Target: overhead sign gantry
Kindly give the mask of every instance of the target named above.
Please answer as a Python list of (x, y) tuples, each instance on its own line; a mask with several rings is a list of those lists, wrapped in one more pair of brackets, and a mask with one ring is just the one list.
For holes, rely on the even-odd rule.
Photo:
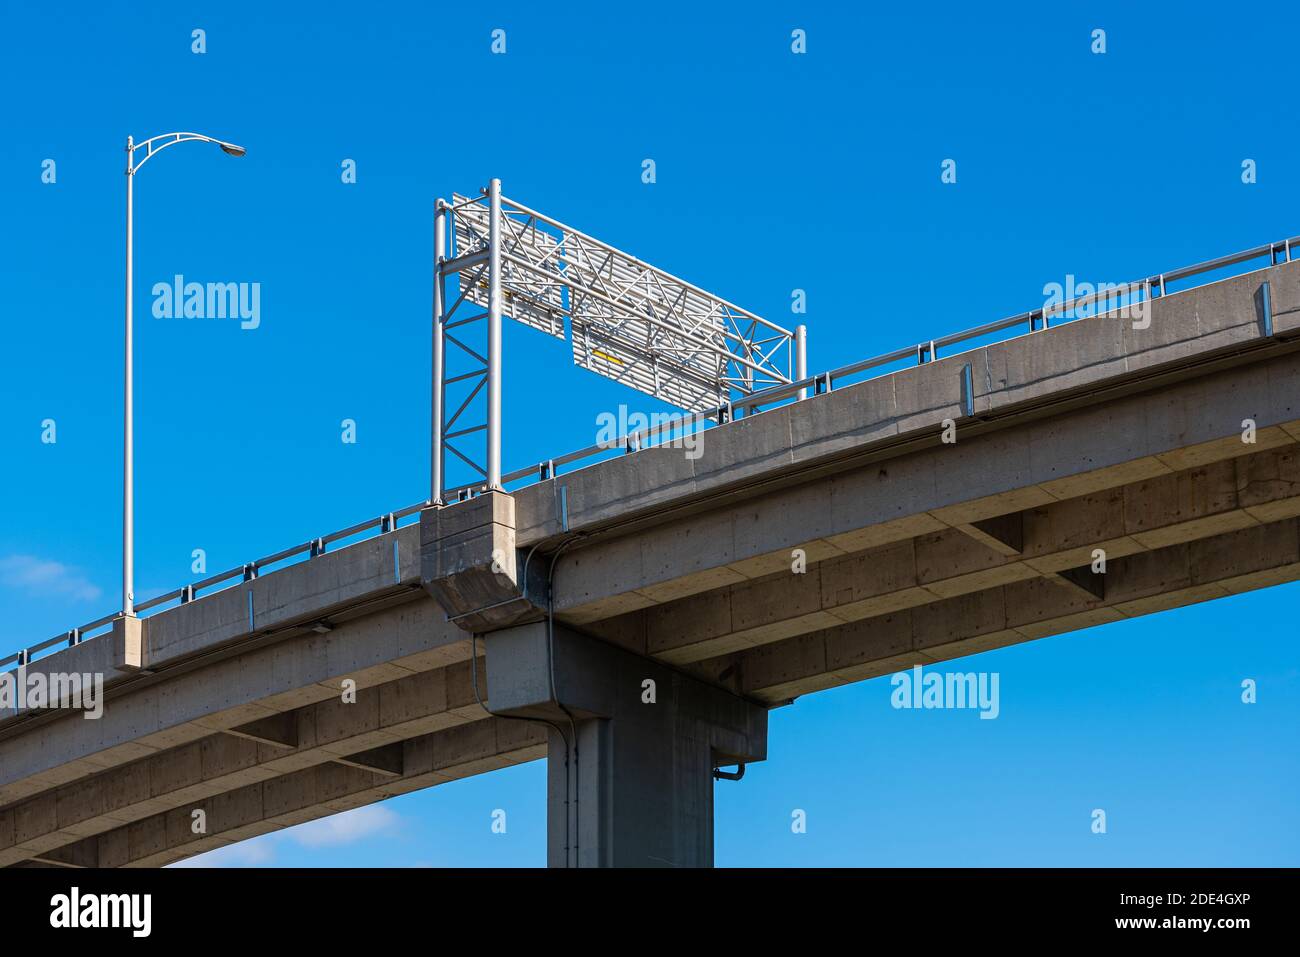
[[(806, 375), (803, 326), (793, 332), (502, 195), (496, 178), (476, 198), (454, 194), (450, 204), (438, 199), (435, 216), (433, 455), (433, 502), (444, 503), (446, 453), (466, 463), (489, 489), (501, 489), (501, 319), (503, 315), (560, 340), (569, 339), (573, 363), (689, 412), (713, 419), (722, 414), (733, 397), (801, 379)], [(474, 323), (486, 323), (487, 334), (471, 344), (467, 333)]]

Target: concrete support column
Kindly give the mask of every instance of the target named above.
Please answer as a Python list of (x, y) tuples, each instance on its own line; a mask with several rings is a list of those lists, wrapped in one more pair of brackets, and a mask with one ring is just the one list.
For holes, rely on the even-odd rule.
[(497, 714), (545, 719), (556, 725), (549, 732), (548, 777), (548, 864), (553, 867), (576, 866), (708, 867), (713, 865), (713, 769), (718, 766), (760, 761), (766, 757), (767, 712), (764, 707), (682, 674), (652, 660), (556, 625), (550, 642), (545, 621), (500, 630), (486, 636), (489, 707)]

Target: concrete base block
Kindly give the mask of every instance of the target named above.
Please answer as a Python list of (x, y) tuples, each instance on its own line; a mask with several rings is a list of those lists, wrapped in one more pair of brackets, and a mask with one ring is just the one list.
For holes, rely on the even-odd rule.
[(490, 492), (468, 500), (443, 507), (425, 509), (421, 514), (421, 571), (424, 587), (457, 625), (467, 631), (483, 632), (535, 618), (540, 609), (526, 597), (520, 578), (522, 565), (515, 546), (515, 515), (513, 498), (504, 492)]
[(135, 616), (125, 616), (117, 619), (112, 623), (113, 665), (118, 671), (135, 672), (145, 668), (145, 621)]

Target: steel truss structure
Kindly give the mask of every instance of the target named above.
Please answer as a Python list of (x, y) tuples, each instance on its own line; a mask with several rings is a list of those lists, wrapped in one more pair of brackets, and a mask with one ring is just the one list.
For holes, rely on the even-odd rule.
[(478, 475), (474, 487), (501, 489), (501, 320), (503, 315), (555, 338), (569, 338), (573, 363), (686, 411), (715, 420), (725, 419), (732, 400), (806, 377), (806, 333), (802, 325), (793, 332), (502, 195), (495, 178), (478, 198), (453, 194), (453, 202), (436, 201), (434, 242), (432, 502), (443, 504), (449, 494), (444, 476), (448, 452)]

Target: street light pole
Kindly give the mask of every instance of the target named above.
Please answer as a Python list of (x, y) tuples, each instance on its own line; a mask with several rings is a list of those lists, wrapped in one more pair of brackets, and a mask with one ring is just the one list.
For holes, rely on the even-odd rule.
[[(244, 147), (196, 133), (176, 132), (153, 137), (138, 144), (129, 135), (126, 144), (126, 222), (124, 344), (124, 415), (123, 560), (122, 617), (134, 617), (134, 598), (133, 589), (134, 567), (133, 359), (133, 186), (135, 174), (145, 162), (162, 149), (180, 142), (195, 141), (214, 143), (229, 155), (237, 157), (245, 155)], [(145, 155), (136, 163), (135, 151), (145, 149)]]
[(125, 314), (124, 371), (124, 420), (123, 559), (122, 563), (123, 581), (122, 613), (125, 618), (134, 615), (133, 577), (134, 569), (134, 505), (133, 482), (133, 219), (134, 146), (133, 137), (127, 137), (126, 195)]

